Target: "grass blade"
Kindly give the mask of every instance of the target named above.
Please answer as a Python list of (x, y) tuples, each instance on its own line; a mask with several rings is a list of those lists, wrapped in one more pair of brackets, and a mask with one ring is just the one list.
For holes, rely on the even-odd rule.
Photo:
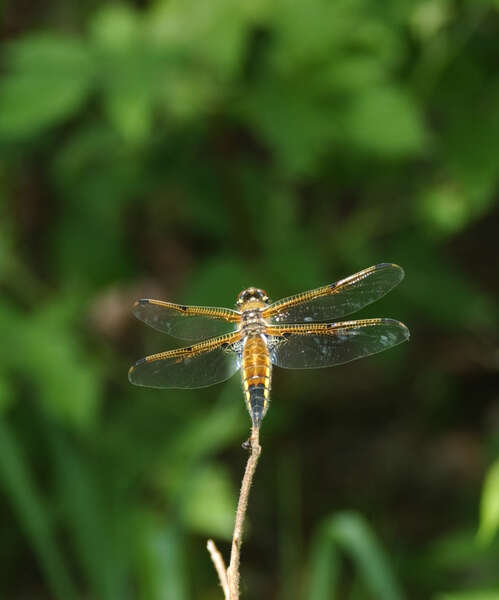
[(384, 551), (366, 521), (358, 514), (351, 512), (341, 512), (327, 519), (320, 528), (312, 549), (311, 570), (309, 585), (309, 597), (313, 600), (323, 600), (335, 598), (336, 589), (339, 575), (339, 562), (338, 551), (340, 550), (351, 558), (358, 573), (360, 579), (366, 589), (376, 598), (383, 598), (383, 600), (402, 600), (404, 596), (396, 580)]
[(54, 596), (63, 600), (69, 600), (77, 597), (74, 586), (61, 554), (54, 539), (50, 517), (33, 479), (20, 445), (4, 419), (0, 419), (0, 477), (3, 488), (12, 505), (20, 523), (31, 543)]

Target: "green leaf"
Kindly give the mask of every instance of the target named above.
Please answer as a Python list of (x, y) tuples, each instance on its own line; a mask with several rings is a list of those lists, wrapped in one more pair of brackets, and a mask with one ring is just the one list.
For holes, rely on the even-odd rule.
[[(428, 242), (428, 238), (419, 232), (415, 235), (409, 232), (391, 248), (389, 255), (397, 257), (398, 264), (403, 264), (406, 272), (406, 279), (400, 289), (400, 294), (407, 299), (408, 303), (424, 313), (426, 317), (432, 319), (441, 329), (446, 328), (455, 332), (457, 323), (464, 327), (493, 328), (495, 324), (495, 314), (496, 308), (493, 301), (461, 271), (441, 256)], [(448, 298), (454, 298), (454, 302), (449, 302)], [(428, 294), (428, 290), (432, 290), (433, 294)]]
[(0, 346), (0, 357), (6, 370), (14, 372), (36, 390), (36, 400), (40, 402), (47, 411), (61, 421), (78, 426), (87, 426), (95, 416), (100, 395), (99, 384), (97, 373), (90, 359), (83, 353), (77, 333), (71, 328), (78, 300), (60, 297), (59, 302), (45, 305), (30, 315), (0, 304), (0, 326), (5, 343)]
[(244, 269), (239, 261), (226, 257), (220, 257), (215, 259), (201, 262), (199, 268), (190, 279), (190, 282), (183, 293), (186, 303), (233, 307), (238, 293), (243, 289), (256, 283), (250, 274), (249, 269)]
[(10, 45), (7, 54), (7, 64), (8, 74), (4, 77), (0, 91), (0, 137), (11, 138), (21, 138), (34, 135), (46, 128), (58, 123), (69, 117), (77, 111), (86, 99), (93, 83), (93, 67), (90, 55), (84, 43), (77, 39), (51, 34), (39, 34), (24, 38)]
[[(229, 0), (214, 0), (208, 5), (201, 5), (195, 0), (175, 0), (167, 2), (157, 2), (150, 15), (149, 34), (158, 45), (178, 51), (194, 65), (198, 61), (224, 81), (235, 73), (240, 66), (244, 56), (246, 37), (249, 33), (249, 28), (259, 13), (258, 2), (246, 0), (234, 3)], [(183, 70), (189, 70), (186, 64)]]
[(184, 428), (172, 442), (169, 452), (170, 469), (175, 469), (181, 472), (188, 472), (191, 465), (217, 451), (244, 434), (244, 430), (249, 424), (240, 417), (244, 416), (243, 401), (240, 386), (240, 381), (236, 375), (231, 380), (224, 383), (221, 389), (219, 400), (215, 406), (211, 408)]
[(109, 5), (100, 9), (93, 18), (89, 28), (99, 61), (100, 84), (103, 90), (103, 103), (110, 121), (127, 143), (139, 143), (145, 141), (149, 136), (152, 124), (152, 112), (165, 78), (165, 64), (158, 60), (159, 56), (154, 52), (149, 40), (144, 36), (142, 17), (126, 5)]
[(426, 136), (421, 116), (418, 108), (414, 101), (404, 92), (399, 88), (386, 86), (367, 90), (353, 101), (347, 113), (345, 125), (353, 144), (361, 150), (385, 157), (404, 157), (421, 153), (425, 145)]
[[(452, 178), (462, 189), (473, 209), (474, 214), (479, 216), (494, 204), (495, 198), (494, 194), (499, 178), (496, 157), (499, 151), (499, 84), (490, 82), (486, 75), (476, 71), (474, 64), (467, 67), (452, 74), (454, 79), (461, 81), (461, 87), (465, 87), (462, 94), (458, 91), (459, 99), (448, 90), (445, 99), (452, 105), (445, 109), (447, 125), (446, 135), (442, 138), (443, 150), (442, 155), (445, 161), (445, 165)], [(468, 74), (467, 70), (471, 71), (472, 75)]]
[(4, 374), (0, 373), (0, 416), (4, 414), (8, 408), (14, 401), (14, 391), (8, 379)]
[[(87, 425), (95, 416), (99, 398), (99, 384), (96, 374), (89, 361), (83, 354), (75, 334), (68, 325), (65, 313), (68, 307), (60, 304), (54, 304), (36, 314), (27, 323), (24, 336), (26, 358), (23, 371), (35, 380), (38, 387), (40, 400), (45, 404), (46, 409), (60, 419), (78, 425)], [(47, 340), (52, 340), (48, 345)]]
[(474, 590), (466, 592), (453, 592), (441, 594), (434, 596), (434, 600), (499, 600), (499, 590)]
[(191, 470), (185, 485), (184, 499), (181, 509), (185, 525), (189, 528), (204, 535), (209, 535), (229, 540), (231, 536), (235, 517), (236, 495), (229, 476), (223, 468), (207, 465), (196, 470)]
[(111, 121), (121, 134), (125, 141), (132, 143), (144, 142), (149, 136), (152, 124), (152, 100), (142, 89), (139, 93), (136, 88), (130, 87), (126, 93), (108, 93), (105, 99), (105, 103), (106, 109)]
[(138, 14), (129, 6), (125, 4), (110, 4), (102, 7), (93, 15), (89, 29), (92, 40), (96, 45), (101, 46), (114, 51), (130, 47), (140, 36), (140, 20)]
[(123, 557), (128, 545), (123, 543), (119, 544), (115, 533), (127, 530), (126, 506), (123, 502), (109, 510), (109, 499), (105, 496), (106, 486), (99, 480), (97, 470), (93, 468), (88, 456), (81, 454), (66, 441), (59, 431), (50, 431), (51, 441), (53, 445), (58, 487), (62, 506), (73, 544), (89, 585), (93, 592), (92, 596), (106, 600), (125, 597), (126, 580)]
[[(336, 597), (338, 574), (338, 564), (337, 551), (341, 550), (351, 558), (362, 582), (373, 597), (385, 600), (401, 600), (404, 596), (398, 584), (383, 550), (368, 524), (360, 515), (350, 512), (343, 512), (335, 515), (325, 521), (320, 527), (313, 547), (312, 560), (310, 568), (311, 578), (309, 582), (309, 597), (313, 600), (324, 600)], [(332, 587), (327, 590), (328, 585)]]
[(420, 217), (430, 230), (440, 234), (452, 234), (460, 231), (467, 225), (474, 215), (476, 203), (470, 196), (464, 193), (455, 186), (448, 183), (426, 188), (423, 196), (421, 200), (417, 205), (417, 209)]
[(425, 0), (416, 4), (410, 18), (410, 24), (415, 34), (427, 43), (429, 39), (438, 34), (448, 23), (452, 17), (451, 4), (446, 0)]
[(184, 543), (182, 533), (175, 524), (165, 522), (152, 513), (142, 512), (137, 520), (138, 536), (138, 558), (140, 598), (144, 600), (184, 600), (188, 599)]
[(309, 561), (308, 580), (308, 596), (309, 600), (324, 600), (334, 598), (334, 591), (337, 587), (340, 573), (340, 558), (337, 550), (335, 546), (323, 531), (317, 535), (312, 544)]
[(499, 460), (498, 458), (489, 469), (484, 484), (482, 494), (480, 512), (480, 523), (478, 533), (478, 540), (484, 544), (490, 543), (496, 534), (499, 528)]
[[(309, 173), (320, 156), (324, 154), (341, 135), (337, 114), (333, 103), (315, 98), (310, 92), (309, 86), (304, 83), (298, 86), (283, 82), (278, 83), (273, 80), (263, 80), (259, 86), (253, 86), (252, 91), (243, 98), (237, 109), (242, 116), (265, 141), (276, 155), (281, 168), (292, 173)], [(287, 102), (282, 102), (284, 96)]]
[(35, 483), (19, 442), (4, 419), (0, 417), (0, 476), (1, 486), (10, 502), (15, 513), (38, 558), (40, 565), (54, 596), (62, 600), (69, 600), (77, 597), (76, 592), (65, 562), (63, 553), (59, 549), (55, 540), (51, 521), (51, 517)]

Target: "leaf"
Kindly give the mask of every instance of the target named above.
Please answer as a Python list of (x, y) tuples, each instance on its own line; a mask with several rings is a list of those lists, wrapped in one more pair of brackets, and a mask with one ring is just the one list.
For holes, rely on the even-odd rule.
[(113, 4), (100, 7), (93, 16), (89, 28), (92, 41), (99, 46), (105, 47), (109, 50), (121, 50), (124, 48), (130, 48), (140, 36), (140, 29), (141, 21), (137, 13), (129, 6), (125, 4)]
[(27, 321), (24, 336), (26, 359), (16, 365), (23, 375), (31, 377), (37, 384), (40, 399), (48, 410), (62, 420), (78, 425), (87, 425), (95, 416), (99, 398), (99, 384), (96, 374), (87, 357), (83, 356), (77, 338), (66, 321), (65, 311), (67, 306), (55, 304), (39, 312)]
[[(399, 294), (406, 298), (409, 304), (416, 307), (441, 328), (456, 332), (456, 323), (463, 327), (491, 328), (495, 327), (495, 306), (492, 300), (467, 277), (463, 271), (444, 259), (428, 242), (428, 237), (417, 233), (405, 233), (403, 237), (394, 244), (387, 246), (388, 254), (404, 267), (407, 275)], [(455, 299), (449, 303), (449, 298)], [(432, 295), (427, 291), (432, 290)]]
[(94, 367), (82, 350), (78, 337), (71, 325), (71, 320), (74, 316), (76, 299), (59, 298), (59, 302), (43, 306), (31, 314), (25, 314), (0, 303), (0, 325), (4, 342), (0, 347), (0, 358), (5, 369), (9, 372), (13, 372), (36, 389), (36, 400), (40, 402), (47, 411), (61, 421), (77, 426), (87, 426), (95, 416), (100, 394), (98, 377)]
[(55, 540), (50, 515), (32, 477), (29, 466), (23, 454), (21, 446), (5, 420), (0, 417), (0, 480), (4, 491), (12, 506), (12, 510), (16, 513), (22, 528), (29, 539), (54, 596), (62, 600), (69, 600), (77, 597), (75, 588), (65, 563), (64, 555), (60, 551)]
[(334, 591), (337, 587), (339, 578), (340, 566), (340, 558), (337, 550), (335, 546), (324, 532), (321, 532), (315, 539), (312, 544), (309, 561), (308, 584), (308, 596), (309, 600), (324, 600), (334, 598)]
[(453, 234), (463, 229), (473, 217), (475, 212), (476, 202), (468, 195), (463, 193), (455, 186), (448, 183), (426, 188), (423, 196), (417, 206), (420, 217), (430, 230), (442, 235), (449, 234)]
[(0, 93), (0, 137), (9, 138), (20, 138), (35, 135), (43, 130), (64, 120), (76, 112), (86, 99), (93, 84), (93, 67), (90, 54), (85, 44), (77, 39), (51, 34), (36, 34), (22, 39), (10, 45), (7, 52), (7, 64), (8, 74), (4, 77)]
[(426, 144), (426, 136), (421, 116), (418, 108), (414, 101), (402, 90), (394, 86), (385, 86), (366, 90), (353, 101), (346, 115), (345, 125), (352, 143), (365, 152), (371, 152), (383, 157), (402, 157), (420, 154)]
[[(310, 568), (311, 578), (309, 582), (309, 597), (313, 600), (322, 600), (326, 598), (335, 598), (338, 576), (338, 564), (337, 551), (340, 550), (349, 555), (352, 560), (361, 580), (373, 597), (385, 600), (401, 600), (404, 596), (398, 585), (384, 552), (369, 526), (361, 516), (352, 512), (341, 512), (329, 518), (320, 526), (313, 548), (312, 560)], [(323, 555), (331, 559), (329, 566)], [(328, 592), (327, 586), (331, 586)], [(315, 593), (313, 597), (310, 592)]]
[(181, 53), (184, 58), (188, 57), (191, 65), (199, 62), (217, 75), (223, 81), (235, 74), (243, 61), (246, 37), (249, 33), (249, 28), (259, 13), (258, 2), (246, 0), (234, 3), (229, 0), (214, 0), (208, 5), (201, 5), (195, 0), (175, 0), (168, 2), (158, 2), (151, 13), (148, 33), (157, 44)]
[(0, 373), (0, 418), (7, 410), (14, 400), (14, 391), (7, 377), (2, 373)]
[[(281, 168), (292, 173), (310, 173), (316, 162), (341, 136), (338, 119), (334, 104), (329, 101), (314, 98), (305, 82), (299, 86), (284, 82), (277, 82), (273, 80), (263, 80), (260, 84), (252, 87), (251, 94), (247, 94), (235, 108), (239, 113), (266, 142), (275, 154)], [(282, 101), (285, 96), (286, 102)]]
[(90, 33), (99, 61), (100, 81), (103, 91), (103, 104), (111, 123), (126, 141), (133, 144), (145, 141), (150, 134), (152, 123), (152, 112), (165, 76), (165, 65), (159, 61), (143, 31), (143, 20), (138, 13), (125, 5), (111, 5), (102, 7), (94, 16), (90, 26)]
[(234, 306), (238, 294), (242, 289), (255, 284), (249, 269), (244, 269), (241, 263), (225, 256), (201, 262), (199, 268), (192, 276), (188, 285), (182, 295), (188, 304), (201, 304), (216, 306)]
[(413, 31), (417, 35), (427, 44), (428, 40), (437, 35), (448, 23), (452, 18), (451, 4), (445, 0), (427, 0), (416, 4), (410, 16), (410, 24)]
[(181, 510), (185, 524), (188, 528), (202, 534), (230, 540), (234, 523), (236, 499), (236, 495), (227, 472), (223, 468), (207, 465), (196, 470), (191, 470), (186, 483)]
[(184, 543), (182, 533), (175, 524), (165, 522), (152, 513), (142, 512), (137, 520), (138, 536), (138, 557), (140, 598), (147, 600), (186, 600), (188, 596)]
[[(462, 82), (457, 95), (450, 90), (446, 90), (446, 98), (450, 105), (445, 107), (447, 126), (446, 134), (442, 139), (442, 153), (446, 166), (452, 177), (460, 186), (468, 198), (468, 202), (472, 205), (474, 214), (479, 216), (493, 205), (495, 198), (494, 194), (499, 178), (496, 157), (499, 150), (499, 84), (490, 82), (487, 76), (479, 71), (472, 65), (466, 65), (467, 69), (456, 70), (451, 75), (455, 79)], [(467, 68), (473, 73), (469, 76)]]
[(441, 594), (434, 596), (434, 600), (499, 600), (499, 590), (473, 590), (466, 592), (453, 592)]
[(104, 101), (106, 109), (111, 121), (122, 136), (126, 142), (133, 143), (144, 142), (149, 136), (152, 124), (152, 99), (147, 96), (146, 90), (138, 90), (132, 86), (124, 93), (108, 93)]
[(480, 511), (480, 523), (477, 536), (479, 541), (484, 544), (489, 544), (497, 533), (499, 526), (499, 459), (497, 459), (489, 469), (484, 482), (482, 493)]
[(105, 495), (106, 488), (98, 477), (98, 473), (87, 456), (78, 453), (59, 431), (50, 431), (57, 477), (58, 491), (68, 528), (71, 533), (71, 541), (75, 549), (88, 583), (93, 592), (92, 596), (104, 600), (111, 600), (125, 597), (126, 581), (123, 553), (129, 548), (127, 544), (119, 544), (115, 534), (127, 530), (126, 510), (127, 504), (122, 501), (110, 511), (109, 500)]
[(198, 418), (194, 420), (180, 432), (172, 442), (169, 450), (168, 457), (171, 468), (188, 475), (190, 467), (198, 461), (207, 457), (244, 434), (244, 429), (247, 424), (241, 418), (243, 411), (243, 400), (240, 388), (240, 383), (236, 375), (232, 380), (225, 382), (221, 390), (219, 400), (215, 406), (211, 408)]

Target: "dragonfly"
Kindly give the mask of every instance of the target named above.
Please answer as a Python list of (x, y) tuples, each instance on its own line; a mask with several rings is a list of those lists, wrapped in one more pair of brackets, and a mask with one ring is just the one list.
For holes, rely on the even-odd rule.
[(342, 364), (384, 351), (409, 339), (409, 330), (402, 322), (389, 318), (376, 318), (342, 321), (338, 319), (357, 311), (382, 297), (403, 280), (404, 270), (394, 263), (380, 263), (333, 283), (270, 303), (267, 292), (252, 286), (239, 293), (234, 310), (220, 307), (189, 306), (151, 299), (141, 299), (134, 302), (133, 313), (138, 319), (155, 329), (193, 344), (139, 359), (129, 370), (129, 381), (134, 385), (158, 388), (201, 388), (225, 381), (241, 369), (244, 398), (254, 427), (258, 429), (269, 407), (272, 371), (274, 366), (289, 369), (304, 369), (328, 367)]

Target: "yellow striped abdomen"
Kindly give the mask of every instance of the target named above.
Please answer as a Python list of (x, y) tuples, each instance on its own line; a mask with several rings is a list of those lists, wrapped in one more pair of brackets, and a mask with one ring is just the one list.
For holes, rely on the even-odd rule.
[(271, 374), (271, 365), (270, 358), (266, 342), (263, 336), (257, 334), (248, 336), (244, 346), (242, 358), (242, 373), (245, 401), (255, 427), (259, 426), (268, 408), (270, 396)]

